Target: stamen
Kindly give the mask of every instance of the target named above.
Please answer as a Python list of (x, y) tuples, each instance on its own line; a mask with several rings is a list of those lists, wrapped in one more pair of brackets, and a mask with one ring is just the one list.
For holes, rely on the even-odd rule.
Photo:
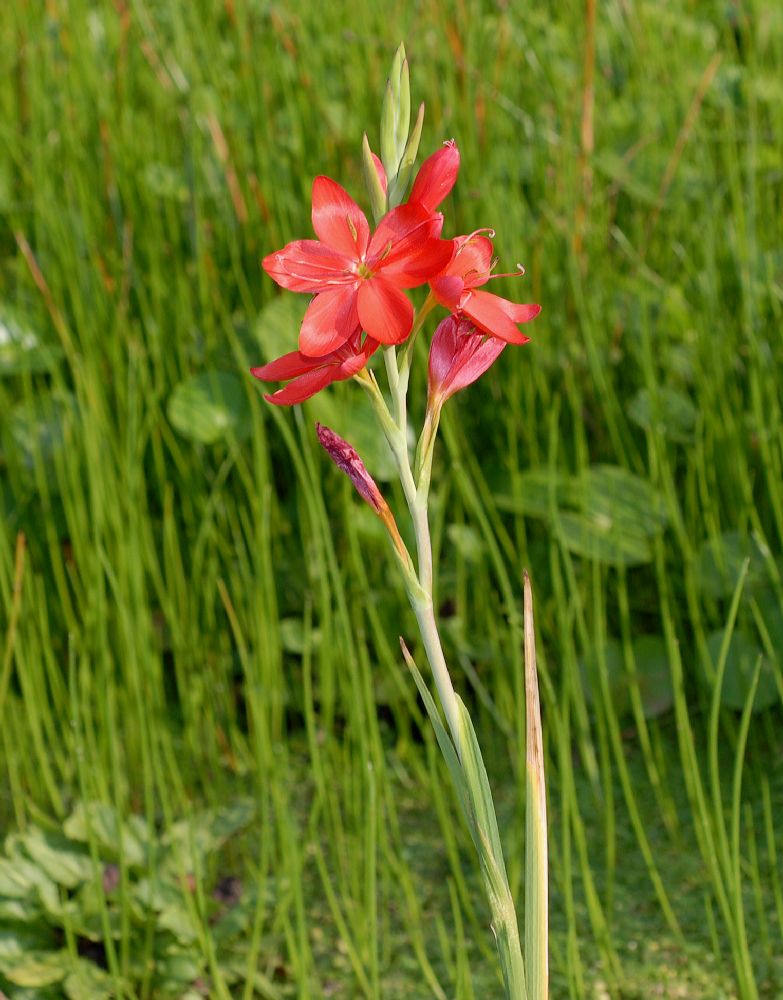
[(457, 250), (455, 256), (457, 255), (476, 238), (484, 235), (491, 240), (495, 238), (496, 234), (495, 230), (491, 228), (481, 228), (474, 231), (464, 238)]
[(515, 271), (505, 273), (491, 274), (489, 278), (518, 277), (522, 277), (526, 272), (524, 267), (521, 263), (517, 263)]
[(358, 233), (357, 229), (350, 216), (346, 216), (346, 221), (352, 237), (355, 244), (358, 242)]

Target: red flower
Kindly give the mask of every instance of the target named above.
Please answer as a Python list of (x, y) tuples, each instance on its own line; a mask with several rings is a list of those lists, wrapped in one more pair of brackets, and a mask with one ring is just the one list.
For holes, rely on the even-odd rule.
[(507, 345), (503, 340), (485, 336), (478, 332), (472, 322), (451, 314), (439, 324), (433, 336), (430, 351), (428, 381), (429, 408), (439, 411), (445, 401), (455, 393), (470, 385), (489, 369)]
[(250, 369), (253, 375), (262, 381), (292, 380), (288, 385), (272, 394), (265, 394), (265, 400), (278, 405), (290, 405), (302, 402), (333, 382), (349, 379), (364, 367), (379, 345), (368, 336), (362, 341), (361, 329), (356, 329), (348, 341), (334, 351), (320, 357), (311, 357), (296, 351), (287, 354), (263, 366)]
[(491, 240), (485, 236), (476, 233), (454, 239), (456, 249), (453, 257), (441, 273), (430, 284), (433, 292), (438, 301), (455, 314), (466, 317), (480, 330), (488, 335), (510, 343), (523, 344), (530, 339), (519, 330), (517, 325), (532, 320), (540, 313), (541, 306), (532, 304), (516, 304), (496, 295), (476, 289), (492, 278), (502, 275), (491, 275), (493, 264), (493, 246)]
[(382, 219), (372, 237), (365, 214), (341, 186), (323, 175), (313, 181), (312, 223), (319, 240), (297, 240), (265, 258), (262, 266), (279, 285), (294, 291), (315, 294), (302, 323), (299, 345), (302, 355), (322, 357), (345, 344), (359, 326), (378, 343), (393, 344), (406, 340), (413, 323), (413, 306), (402, 290), (426, 283), (445, 267), (454, 249), (451, 241), (439, 240), (444, 218), (416, 203), (399, 206)]

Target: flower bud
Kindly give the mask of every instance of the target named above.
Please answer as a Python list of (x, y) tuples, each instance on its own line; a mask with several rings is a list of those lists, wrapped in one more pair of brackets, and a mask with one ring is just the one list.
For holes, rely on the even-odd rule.
[(362, 145), (363, 169), (365, 184), (369, 197), (374, 220), (377, 224), (387, 211), (387, 180), (384, 168), (380, 160), (371, 150), (367, 136), (365, 132)]
[(460, 163), (460, 155), (454, 140), (449, 140), (437, 151), (426, 159), (419, 170), (408, 200), (420, 204), (429, 212), (434, 212), (451, 191), (456, 181)]
[(469, 320), (451, 315), (440, 323), (433, 336), (430, 352), (428, 378), (428, 409), (439, 410), (449, 397), (473, 383), (490, 368), (505, 347), (505, 342), (492, 337), (485, 337)]
[(390, 183), (396, 179), (399, 168), (408, 140), (410, 124), (410, 93), (408, 65), (403, 44), (400, 44), (394, 58), (382, 105), (381, 126), (381, 157)]
[(400, 534), (394, 516), (375, 482), (367, 470), (361, 458), (352, 446), (329, 428), (317, 422), (316, 429), (319, 441), (335, 464), (349, 477), (357, 491), (384, 523), (405, 572), (410, 577), (413, 573), (412, 561)]
[(357, 491), (362, 497), (373, 509), (379, 515), (386, 509), (387, 505), (375, 482), (367, 470), (361, 458), (352, 446), (329, 428), (316, 422), (316, 430), (320, 443), (334, 462), (351, 480)]

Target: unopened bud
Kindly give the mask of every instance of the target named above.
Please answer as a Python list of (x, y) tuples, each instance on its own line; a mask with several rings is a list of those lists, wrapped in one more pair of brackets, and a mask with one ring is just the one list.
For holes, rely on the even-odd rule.
[(407, 572), (412, 572), (412, 561), (399, 532), (394, 516), (374, 480), (367, 470), (361, 458), (353, 447), (333, 431), (317, 422), (316, 429), (320, 443), (333, 461), (350, 479), (359, 494), (375, 512), (383, 522), (391, 538), (398, 556)]

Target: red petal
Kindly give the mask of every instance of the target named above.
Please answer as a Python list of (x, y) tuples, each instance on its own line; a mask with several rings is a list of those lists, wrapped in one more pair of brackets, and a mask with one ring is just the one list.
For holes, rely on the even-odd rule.
[(411, 331), (413, 320), (413, 306), (405, 294), (382, 278), (377, 276), (362, 283), (358, 292), (358, 306), (359, 318), (362, 326), (372, 338), (384, 344), (395, 344), (404, 341)]
[(517, 305), (491, 293), (480, 291), (469, 291), (461, 307), (462, 312), (474, 322), (484, 332), (510, 343), (521, 344), (527, 343), (531, 339), (519, 330), (511, 314)]
[(460, 163), (460, 156), (455, 143), (451, 141), (424, 161), (418, 173), (409, 197), (409, 202), (417, 202), (432, 213), (451, 191), (455, 183)]
[(513, 321), (518, 324), (531, 321), (537, 317), (541, 311), (541, 306), (537, 304), (516, 304), (501, 298), (505, 310)]
[(356, 306), (356, 293), (354, 288), (340, 288), (336, 290), (324, 292), (316, 296), (309, 305), (300, 330), (299, 348), (302, 354), (313, 357), (321, 357), (339, 348), (351, 338), (359, 322)]
[(369, 241), (369, 227), (366, 217), (357, 204), (339, 184), (325, 176), (317, 176), (313, 183), (312, 206), (312, 220), (314, 229), (320, 240), (334, 250), (355, 260), (364, 256)]
[(302, 402), (310, 397), (336, 380), (336, 373), (338, 369), (333, 366), (309, 372), (291, 382), (286, 386), (272, 394), (266, 394), (264, 398), (269, 402), (278, 405), (291, 405)]
[(292, 291), (314, 294), (337, 285), (356, 281), (351, 270), (353, 259), (337, 253), (323, 243), (313, 240), (300, 240), (290, 243), (281, 250), (267, 256), (262, 262), (263, 269), (279, 285)]
[(436, 391), (440, 390), (448, 376), (456, 350), (459, 324), (459, 320), (453, 314), (443, 319), (436, 329), (431, 344), (429, 358), (428, 378), (429, 394), (433, 395)]
[(453, 254), (453, 240), (427, 239), (416, 249), (398, 259), (395, 254), (390, 255), (391, 263), (382, 262), (378, 267), (385, 279), (391, 281), (399, 288), (411, 288), (427, 283), (446, 268)]
[(333, 359), (333, 354), (325, 357), (307, 357), (297, 350), (284, 355), (263, 366), (251, 368), (251, 374), (263, 381), (281, 381), (290, 379), (301, 375), (308, 371), (321, 366)]
[(430, 282), (432, 290), (437, 300), (444, 306), (452, 311), (457, 311), (465, 287), (463, 279), (455, 275), (441, 275)]
[(383, 191), (385, 195), (387, 192), (388, 183), (386, 173), (381, 160), (376, 154), (371, 153), (371, 157)]
[(378, 342), (367, 336), (364, 344), (358, 352), (353, 354), (344, 360), (339, 367), (341, 381), (350, 378), (363, 368), (365, 367), (371, 357), (379, 347)]
[(453, 257), (448, 269), (450, 273), (459, 275), (463, 278), (467, 287), (474, 287), (484, 284), (489, 278), (493, 255), (493, 245), (490, 239), (484, 236), (474, 235), (467, 237), (459, 237), (454, 241), (457, 246)]
[(429, 369), (429, 393), (431, 397), (437, 395), (441, 403), (457, 392), (470, 385), (488, 370), (506, 346), (503, 341), (492, 337), (486, 338), (476, 330), (472, 323), (465, 320), (458, 320), (452, 316), (441, 322), (433, 337), (430, 354)]
[(378, 267), (387, 267), (403, 258), (420, 250), (423, 241), (439, 237), (444, 220), (440, 213), (428, 213), (418, 204), (409, 203), (397, 207), (385, 215), (379, 224), (370, 242), (367, 255), (367, 264), (374, 270)]

